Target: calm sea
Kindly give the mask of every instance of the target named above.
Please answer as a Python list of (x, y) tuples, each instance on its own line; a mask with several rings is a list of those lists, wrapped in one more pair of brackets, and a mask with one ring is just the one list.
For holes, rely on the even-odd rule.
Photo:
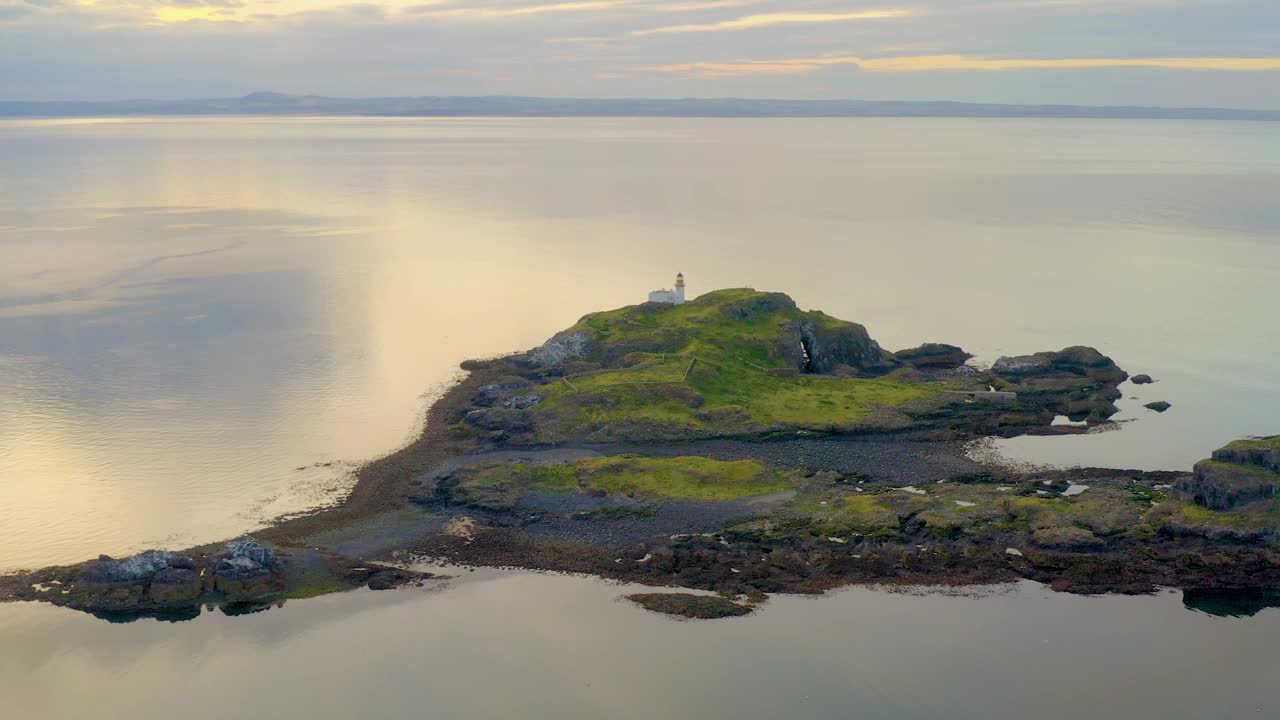
[[(1000, 442), (1006, 456), (1039, 463), (1183, 470), (1231, 437), (1280, 431), (1280, 124), (1062, 120), (856, 119), (168, 119), (0, 121), (0, 568), (26, 567), (219, 539), (342, 496), (352, 466), (391, 450), (415, 433), (421, 412), (463, 359), (532, 346), (589, 311), (638, 302), (683, 270), (692, 293), (733, 285), (788, 292), (803, 306), (861, 322), (890, 350), (935, 340), (960, 344), (988, 362), (1001, 355), (1090, 343), (1157, 384), (1125, 388), (1120, 430), (1086, 436)], [(1060, 628), (1134, 629), (1128, 646), (1106, 638), (1096, 662), (1155, 662), (1126, 686), (1137, 718), (1188, 686), (1195, 672), (1171, 661), (1181, 651), (1214, 668), (1196, 628), (1274, 627), (1266, 612), (1249, 622), (1196, 619), (1174, 600), (1044, 598), (1033, 588), (999, 600), (914, 599), (856, 592), (816, 601), (779, 599), (759, 618), (708, 626), (673, 624), (612, 603), (592, 614), (582, 608), (617, 589), (584, 581), (507, 575), (467, 590), (490, 604), (470, 614), (445, 595), (364, 603), (363, 594), (322, 600), (231, 622), (207, 619), (178, 628), (149, 623), (116, 628), (48, 608), (0, 607), (0, 632), (38, 660), (20, 675), (24, 696), (98, 673), (88, 684), (156, 675), (181, 707), (210, 707), (175, 694), (192, 667), (246, 683), (242, 672), (208, 667), (260, 653), (263, 673), (304, 654), (290, 685), (320, 683), (325, 692), (299, 701), (382, 702), (363, 673), (418, 690), (443, 687), (449, 660), (511, 689), (513, 706), (491, 696), (490, 716), (641, 717), (695, 707), (702, 716), (849, 715), (813, 710), (845, 698), (873, 717), (1027, 717), (981, 714), (1007, 696), (1013, 708), (1036, 692), (1065, 708), (1099, 679), (1091, 652)], [(465, 619), (410, 638), (366, 635), (367, 672), (310, 651), (348, 645), (344, 633), (443, 605)], [(524, 633), (468, 632), (495, 611)], [(767, 679), (790, 687), (776, 707), (756, 697)], [(536, 647), (556, 656), (521, 676), (523, 654)], [(545, 586), (556, 602), (522, 604), (520, 588)], [(1169, 639), (1149, 624), (1166, 615), (1187, 626)], [(1253, 696), (1235, 693), (1228, 716), (1241, 717)], [(1141, 408), (1152, 399), (1174, 403), (1163, 416)], [(898, 619), (858, 614), (865, 603)]]

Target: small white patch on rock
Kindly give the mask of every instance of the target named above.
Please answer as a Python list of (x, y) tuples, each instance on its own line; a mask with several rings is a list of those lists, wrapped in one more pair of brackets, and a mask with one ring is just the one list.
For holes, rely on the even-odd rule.
[(740, 573), (740, 570), (735, 568), (730, 568), (732, 572), (736, 574)]
[(1051, 494), (1050, 492), (1042, 490), (1036, 490), (1036, 494), (1039, 496), (1050, 496)]
[(895, 488), (897, 489), (911, 494), (918, 495), (926, 495), (927, 491), (909, 485), (903, 487)]
[(847, 540), (843, 538), (837, 537), (828, 537), (827, 539), (831, 542), (836, 543), (843, 544), (847, 542)]
[(962, 508), (973, 507), (978, 504), (970, 501), (956, 500), (955, 504)]
[(1082, 494), (1089, 489), (1089, 486), (1080, 484), (1075, 484), (1073, 483), (1062, 493), (1064, 497), (1070, 497)]
[(1153, 486), (1153, 490), (1165, 490), (1172, 489), (1173, 486), (1169, 484), (1158, 484)]
[(1006, 548), (1005, 552), (1009, 555), (1014, 556), (1019, 556), (1020, 558), (1024, 554), (1019, 550), (1015, 548)]
[(1008, 486), (1001, 486), (996, 488), (997, 491), (1002, 492), (1007, 492), (1012, 490), (1012, 487)]
[(652, 553), (647, 553), (643, 558), (637, 561), (639, 563), (646, 563), (652, 559)]

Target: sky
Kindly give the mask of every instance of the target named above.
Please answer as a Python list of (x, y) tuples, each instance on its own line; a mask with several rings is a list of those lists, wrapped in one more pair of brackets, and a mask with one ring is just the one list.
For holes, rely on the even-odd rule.
[(393, 0), (353, 3), (348, 0), (0, 0), (0, 100), (46, 100), (233, 97), (259, 91), (355, 97), (421, 95), (530, 95), (572, 97), (708, 97), (819, 98), (1280, 108), (1280, 0)]

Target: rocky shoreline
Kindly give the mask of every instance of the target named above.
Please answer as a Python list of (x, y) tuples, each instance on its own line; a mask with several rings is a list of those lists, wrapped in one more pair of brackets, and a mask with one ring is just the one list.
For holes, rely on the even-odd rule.
[(1127, 374), (1096, 349), (1080, 347), (1001, 359), (988, 369), (974, 368), (959, 347), (933, 343), (897, 353), (883, 351), (860, 326), (798, 310), (786, 295), (724, 290), (675, 308), (651, 304), (591, 315), (532, 352), (463, 364), (469, 374), (434, 404), (418, 440), (359, 469), (351, 496), (337, 508), (279, 522), (252, 537), (175, 553), (156, 550), (120, 560), (108, 558), (0, 578), (0, 600), (41, 600), (115, 619), (142, 616), (185, 618), (211, 605), (233, 612), (355, 587), (390, 588), (430, 577), (404, 569), (409, 558), (425, 556), (454, 563), (577, 572), (654, 586), (714, 591), (721, 596), (646, 594), (640, 605), (688, 617), (743, 615), (766, 593), (815, 593), (848, 584), (972, 585), (1032, 579), (1062, 591), (1144, 593), (1164, 586), (1200, 591), (1280, 589), (1280, 518), (1273, 499), (1280, 488), (1280, 449), (1273, 438), (1232, 443), (1190, 472), (1158, 473), (1108, 469), (1022, 470), (974, 460), (964, 443), (991, 436), (1080, 432), (1083, 428), (1053, 424), (1063, 414), (1092, 428), (1108, 424)]

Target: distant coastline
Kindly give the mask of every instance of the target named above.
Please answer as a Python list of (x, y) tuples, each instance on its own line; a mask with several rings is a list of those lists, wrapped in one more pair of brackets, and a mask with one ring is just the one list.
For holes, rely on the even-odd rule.
[(446, 96), (347, 98), (260, 92), (236, 98), (170, 100), (66, 101), (0, 101), (0, 118), (56, 118), (67, 117), (243, 115), (387, 117), (678, 117), (757, 118), (912, 117), (1136, 119), (1280, 121), (1280, 110), (1123, 106), (1031, 105), (925, 101), (801, 100), (722, 98), (648, 99), (604, 99), (503, 96)]

